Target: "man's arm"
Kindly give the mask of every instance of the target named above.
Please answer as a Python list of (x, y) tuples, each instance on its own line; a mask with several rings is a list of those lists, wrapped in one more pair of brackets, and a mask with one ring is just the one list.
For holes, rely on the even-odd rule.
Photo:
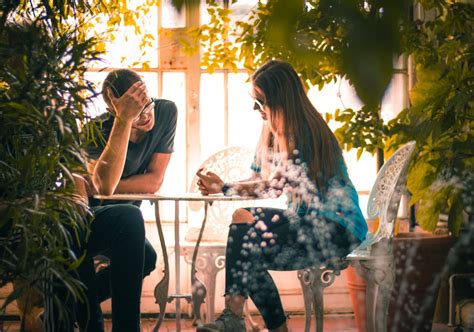
[(171, 157), (171, 153), (154, 153), (145, 174), (136, 175), (120, 180), (115, 192), (116, 193), (154, 193), (158, 191), (162, 185), (165, 173)]
[(76, 189), (76, 193), (74, 197), (76, 202), (81, 206), (80, 211), (84, 216), (87, 213), (89, 204), (88, 195), (89, 197), (88, 191), (91, 190), (87, 187), (92, 186), (92, 184), (88, 182), (89, 181), (82, 176), (76, 173), (73, 173), (74, 180)]
[(160, 106), (159, 112), (165, 117), (164, 121), (167, 125), (158, 143), (154, 148), (154, 151), (148, 164), (145, 174), (138, 174), (130, 176), (125, 179), (121, 179), (116, 189), (115, 193), (155, 193), (160, 189), (164, 179), (165, 173), (173, 151), (175, 132), (176, 134), (177, 120), (178, 112), (176, 106), (173, 102), (163, 100), (163, 102), (159, 104)]
[(95, 186), (100, 194), (110, 195), (113, 194), (122, 174), (125, 163), (128, 145), (131, 129), (131, 122), (124, 122), (119, 119), (115, 119), (107, 144), (99, 159), (94, 163), (91, 170), (92, 180)]
[(115, 98), (109, 89), (109, 97), (116, 115), (106, 146), (103, 151), (97, 162), (90, 167), (92, 181), (100, 194), (110, 195), (114, 193), (122, 175), (125, 163), (129, 140), (132, 127), (132, 122), (141, 111), (148, 97), (146, 97), (146, 89), (143, 82), (137, 82), (129, 88), (125, 94), (119, 98)]

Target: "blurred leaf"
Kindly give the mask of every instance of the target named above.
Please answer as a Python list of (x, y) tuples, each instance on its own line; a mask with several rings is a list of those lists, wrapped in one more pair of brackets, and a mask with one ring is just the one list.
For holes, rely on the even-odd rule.
[(417, 211), (417, 221), (422, 228), (427, 231), (433, 232), (435, 230), (439, 220), (439, 214), (445, 210), (450, 194), (451, 190), (449, 186), (444, 186), (442, 185), (437, 188), (431, 188), (420, 202)]
[(451, 201), (454, 201), (451, 206), (450, 211), (449, 209), (448, 221), (449, 229), (456, 237), (457, 235), (458, 237), (461, 226), (462, 220), (462, 214), (463, 206), (461, 200), (456, 196), (451, 198)]
[(425, 195), (425, 190), (430, 187), (436, 178), (437, 169), (428, 163), (421, 160), (416, 160), (411, 167), (409, 173), (407, 177), (407, 186), (412, 194), (410, 204), (414, 204)]

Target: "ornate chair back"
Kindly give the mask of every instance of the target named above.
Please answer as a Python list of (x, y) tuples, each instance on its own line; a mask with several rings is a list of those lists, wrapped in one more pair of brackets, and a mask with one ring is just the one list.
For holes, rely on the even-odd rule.
[(406, 189), (406, 178), (410, 159), (415, 147), (415, 142), (413, 141), (404, 145), (396, 151), (382, 167), (378, 173), (374, 184), (370, 192), (367, 209), (367, 214), (369, 219), (374, 219), (378, 218), (379, 223), (375, 235), (369, 232), (366, 239), (357, 250), (370, 250), (373, 245), (379, 242), (383, 239), (388, 239), (392, 238), (395, 224), (400, 202), (401, 196)]
[[(226, 182), (230, 182), (245, 179), (250, 177), (252, 172), (250, 168), (252, 161), (253, 155), (250, 150), (240, 147), (228, 147), (219, 151), (212, 155), (201, 164), (200, 168), (203, 168), (205, 172), (211, 171), (217, 174)], [(232, 214), (236, 209), (242, 207), (242, 204), (252, 204), (252, 202), (223, 202), (225, 203), (215, 202), (208, 208), (206, 226), (203, 236), (203, 241), (222, 242), (226, 242), (226, 235), (228, 232), (228, 227), (230, 223)], [(191, 228), (186, 235), (186, 241), (196, 241), (199, 229)], [(190, 214), (195, 213), (203, 209), (201, 202), (189, 202)], [(198, 192), (197, 182), (199, 178), (196, 175), (191, 182), (189, 192)]]

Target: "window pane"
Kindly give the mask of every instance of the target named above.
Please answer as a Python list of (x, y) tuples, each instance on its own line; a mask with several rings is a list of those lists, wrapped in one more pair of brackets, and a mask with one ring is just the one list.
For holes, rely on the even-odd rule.
[[(114, 35), (113, 41), (108, 41), (105, 43), (106, 51), (102, 58), (103, 61), (97, 61), (91, 64), (95, 68), (112, 67), (128, 67), (141, 68), (145, 64), (152, 68), (158, 66), (158, 50), (156, 45), (158, 44), (158, 7), (146, 5), (147, 0), (134, 0), (127, 3), (127, 8), (134, 12), (133, 18), (138, 26), (125, 26), (122, 22), (115, 32), (109, 32), (110, 28), (107, 24), (108, 16), (104, 15), (99, 15), (94, 23), (93, 33), (99, 35), (104, 33)], [(139, 18), (135, 17), (139, 14)], [(139, 34), (135, 33), (139, 30)]]
[[(164, 182), (159, 192), (172, 194), (182, 193), (187, 191), (186, 184), (186, 164), (187, 160), (186, 155), (186, 110), (185, 73), (181, 72), (165, 72), (163, 75), (163, 87), (162, 98), (170, 100), (176, 104), (178, 111), (177, 129), (174, 144), (174, 151), (166, 171)], [(162, 207), (161, 212), (163, 220), (174, 221), (174, 202), (162, 202)], [(187, 219), (186, 212), (186, 208), (185, 204), (180, 204), (180, 220), (183, 221)]]
[(204, 160), (212, 154), (225, 147), (225, 120), (224, 97), (224, 78), (223, 74), (212, 74), (203, 73), (201, 75), (200, 98), (200, 133), (201, 155), (201, 160)]
[[(249, 18), (252, 11), (257, 8), (258, 0), (240, 0), (233, 3), (231, 3), (229, 8), (231, 12), (229, 16), (230, 20), (230, 27), (229, 40), (232, 44), (236, 45), (236, 40), (238, 36), (234, 33), (232, 31), (236, 25), (237, 21), (249, 22)], [(243, 69), (244, 67), (244, 61), (243, 59), (237, 62), (237, 67)]]
[[(257, 4), (258, 4), (258, 0), (240, 0), (229, 4), (229, 8), (231, 11), (229, 15), (230, 20), (230, 24), (231, 28), (237, 21), (245, 21), (249, 15), (252, 9), (256, 8)], [(201, 0), (200, 16), (200, 20), (201, 24), (208, 24), (210, 21), (210, 16), (207, 10), (208, 8), (207, 3), (206, 5), (206, 0)], [(223, 8), (223, 0), (217, 0), (216, 2)]]
[(382, 108), (381, 115), (384, 121), (387, 122), (396, 117), (404, 108), (404, 101), (403, 95), (405, 80), (404, 74), (394, 74), (392, 79), (385, 93), (384, 97), (382, 101)]
[(184, 4), (180, 11), (171, 5), (171, 0), (162, 0), (162, 21), (161, 23), (163, 28), (181, 28), (186, 26), (186, 9)]
[[(230, 22), (228, 23), (229, 29), (228, 41), (229, 41), (234, 45), (230, 48), (238, 47), (235, 41), (237, 37), (233, 32), (236, 26), (236, 21), (242, 21), (247, 22), (251, 12), (257, 6), (258, 0), (240, 0), (232, 3), (229, 3), (230, 14), (229, 15)], [(208, 12), (208, 7), (205, 0), (201, 0), (200, 15), (200, 20), (201, 24), (210, 24), (211, 17)], [(205, 50), (214, 45), (209, 45), (208, 43), (204, 43), (205, 46), (201, 47), (201, 53), (205, 52)], [(238, 68), (244, 68), (244, 64), (243, 60), (236, 63)], [(224, 7), (223, 0), (216, 0), (220, 7)], [(218, 43), (223, 43), (223, 40), (219, 40)]]
[(229, 108), (228, 125), (228, 142), (230, 146), (241, 146), (254, 150), (258, 141), (263, 122), (263, 121), (258, 111), (253, 110), (253, 104), (254, 102), (250, 95), (252, 84), (246, 80), (248, 80), (248, 74), (241, 73), (237, 74), (229, 74), (228, 77)]
[[(363, 105), (352, 86), (351, 86), (347, 80), (338, 81), (325, 84), (321, 91), (316, 87), (311, 88), (308, 93), (308, 95), (313, 104), (320, 113), (329, 113), (333, 114), (336, 109), (343, 109), (347, 108), (360, 109)], [(338, 129), (339, 125), (336, 121), (330, 121), (329, 124), (332, 130)]]
[[(201, 0), (200, 9), (200, 24), (209, 24), (211, 18), (207, 10), (208, 6), (207, 5), (206, 0)], [(223, 7), (223, 0), (216, 0), (216, 3)]]
[[(91, 103), (87, 105), (87, 112), (91, 118), (98, 116), (106, 111), (106, 106), (101, 94), (100, 94), (95, 98), (93, 99)], [(84, 76), (85, 79), (94, 83), (95, 85), (95, 92), (98, 93), (101, 91), (103, 82), (108, 74), (107, 72), (86, 72)]]
[(245, 21), (245, 20), (253, 9), (256, 9), (258, 2), (258, 0), (239, 0), (239, 1), (232, 3), (229, 8), (231, 11), (230, 17), (231, 19), (231, 24), (233, 24), (237, 21)]

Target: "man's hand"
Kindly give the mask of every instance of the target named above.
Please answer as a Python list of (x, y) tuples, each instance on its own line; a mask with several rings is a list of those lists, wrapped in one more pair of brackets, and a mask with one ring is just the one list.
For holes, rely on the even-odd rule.
[(150, 100), (150, 98), (147, 93), (146, 87), (144, 82), (138, 81), (131, 86), (122, 96), (118, 98), (114, 96), (111, 89), (109, 88), (107, 93), (116, 116), (120, 119), (126, 122), (132, 121), (138, 117), (145, 106)]
[(222, 180), (219, 176), (212, 172), (208, 172), (205, 174), (202, 173), (203, 169), (199, 169), (197, 173), (196, 174), (199, 178), (198, 182), (197, 183), (202, 194), (203, 195), (213, 194), (222, 192), (222, 188), (224, 184)]

